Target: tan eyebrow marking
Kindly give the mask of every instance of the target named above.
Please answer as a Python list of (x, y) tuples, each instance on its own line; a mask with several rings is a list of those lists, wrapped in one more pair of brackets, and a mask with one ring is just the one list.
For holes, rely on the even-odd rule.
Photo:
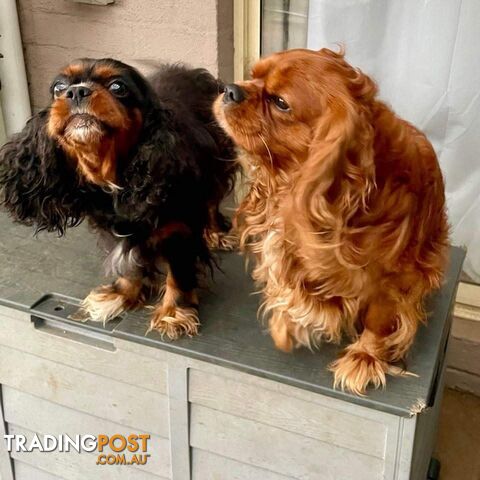
[(107, 65), (100, 65), (95, 67), (94, 71), (94, 75), (95, 75), (101, 78), (105, 79), (113, 77), (118, 75), (121, 73), (115, 67)]
[(62, 72), (64, 75), (69, 76), (74, 76), (81, 75), (84, 71), (84, 66), (81, 64), (71, 64), (66, 67)]

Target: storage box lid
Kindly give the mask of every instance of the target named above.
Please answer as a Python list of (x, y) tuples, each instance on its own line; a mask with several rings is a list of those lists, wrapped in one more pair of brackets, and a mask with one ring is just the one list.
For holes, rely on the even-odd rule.
[[(421, 326), (407, 361), (407, 369), (419, 376), (388, 377), (386, 390), (369, 390), (367, 396), (359, 397), (332, 388), (332, 376), (326, 366), (338, 356), (343, 346), (324, 344), (314, 354), (305, 348), (288, 355), (276, 350), (265, 328), (258, 319), (257, 312), (261, 297), (254, 294), (255, 288), (245, 269), (244, 260), (238, 253), (221, 254), (219, 263), (222, 271), (216, 270), (213, 279), (201, 293), (200, 316), (202, 333), (194, 338), (183, 338), (174, 342), (163, 342), (156, 331), (145, 335), (149, 322), (148, 311), (126, 315), (122, 320), (108, 324), (105, 329), (97, 323), (93, 328), (103, 330), (106, 334), (220, 365), (314, 392), (397, 415), (408, 416), (419, 413), (433, 404), (436, 392), (436, 386), (443, 363), (458, 279), (465, 254), (462, 249), (452, 247), (448, 273), (444, 286), (427, 301), (426, 309), (429, 313), (428, 326)], [(65, 238), (59, 239), (52, 235), (42, 234), (34, 238), (31, 229), (13, 224), (4, 215), (0, 215), (0, 304), (42, 315), (42, 296), (53, 293), (81, 299), (93, 288), (105, 282), (102, 272), (102, 255), (96, 245), (94, 236), (83, 226), (70, 230)], [(88, 323), (79, 325), (83, 328), (92, 328)]]

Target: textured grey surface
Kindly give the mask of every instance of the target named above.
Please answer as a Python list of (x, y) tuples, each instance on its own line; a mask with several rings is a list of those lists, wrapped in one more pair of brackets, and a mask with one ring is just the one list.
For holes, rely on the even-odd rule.
[[(245, 268), (243, 259), (237, 254), (224, 254), (220, 260), (221, 272), (216, 270), (213, 282), (201, 292), (200, 316), (202, 324), (200, 335), (191, 339), (187, 338), (171, 343), (163, 342), (155, 331), (145, 336), (149, 321), (147, 311), (128, 315), (109, 334), (241, 371), (398, 415), (407, 416), (419, 405), (429, 405), (433, 403), (437, 373), (442, 362), (450, 325), (450, 315), (464, 254), (461, 249), (452, 248), (448, 277), (443, 288), (428, 301), (427, 308), (429, 315), (428, 326), (422, 326), (409, 356), (407, 366), (409, 371), (416, 373), (418, 377), (389, 378), (386, 391), (369, 391), (367, 397), (357, 397), (332, 389), (332, 376), (325, 368), (341, 352), (341, 347), (325, 344), (315, 354), (305, 349), (288, 354), (275, 350), (272, 342), (257, 319), (259, 296), (253, 294), (254, 288)], [(45, 234), (33, 238), (31, 229), (12, 224), (4, 215), (0, 215), (0, 303), (27, 310), (45, 294), (54, 293), (82, 299), (90, 289), (105, 281), (102, 275), (102, 254), (98, 251), (94, 237), (82, 226), (70, 231), (64, 240)]]

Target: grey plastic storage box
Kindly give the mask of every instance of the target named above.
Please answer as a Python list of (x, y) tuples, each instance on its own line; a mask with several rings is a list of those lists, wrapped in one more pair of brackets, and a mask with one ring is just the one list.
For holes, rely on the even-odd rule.
[(325, 368), (341, 349), (327, 344), (314, 354), (305, 349), (290, 355), (277, 351), (257, 320), (258, 295), (251, 295), (254, 288), (245, 271), (243, 259), (235, 253), (221, 256), (221, 271), (201, 294), (201, 336), (165, 344), (154, 331), (147, 336), (148, 312), (131, 314), (106, 326), (75, 322), (66, 318), (90, 289), (103, 283), (101, 255), (88, 229), (80, 227), (69, 232), (65, 240), (43, 235), (33, 239), (31, 229), (12, 225), (8, 219), (0, 215), (0, 376), (3, 426), (9, 434), (79, 434), (150, 433), (149, 460), (145, 466), (96, 466), (97, 454), (82, 452), (8, 452), (4, 443), (0, 442), (0, 480), (86, 479), (263, 480), (324, 480), (426, 479), (433, 446), (443, 387), (444, 357), (450, 327), (451, 311), (464, 252), (453, 247), (447, 282), (428, 304), (429, 326), (421, 328), (408, 361), (408, 369), (419, 377), (389, 378), (386, 391), (370, 391), (367, 397), (357, 397), (332, 389), (332, 376)]

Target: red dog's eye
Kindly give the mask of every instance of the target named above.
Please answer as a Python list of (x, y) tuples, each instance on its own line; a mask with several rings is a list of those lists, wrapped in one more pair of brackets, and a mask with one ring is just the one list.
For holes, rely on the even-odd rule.
[(269, 100), (273, 102), (274, 104), (280, 111), (285, 112), (290, 110), (290, 106), (288, 104), (283, 98), (273, 95), (271, 96), (270, 96)]

